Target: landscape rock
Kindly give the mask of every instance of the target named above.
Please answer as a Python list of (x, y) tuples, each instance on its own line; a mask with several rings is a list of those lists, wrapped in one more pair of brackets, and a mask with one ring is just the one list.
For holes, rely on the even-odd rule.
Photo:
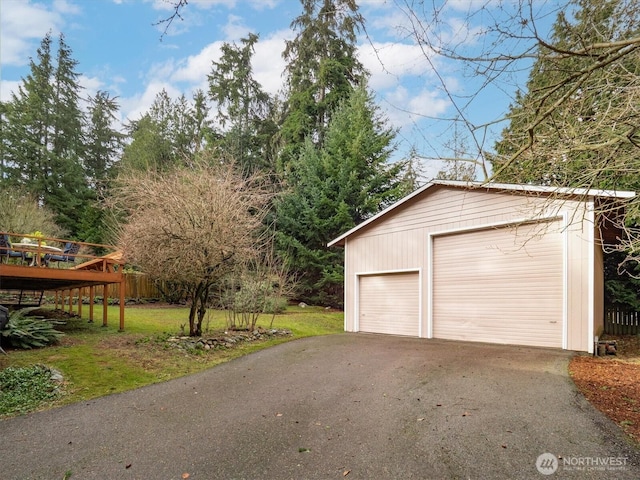
[(259, 327), (252, 332), (245, 331), (239, 332), (227, 331), (222, 335), (213, 335), (200, 337), (178, 336), (173, 336), (166, 339), (167, 346), (181, 349), (185, 351), (201, 350), (208, 351), (224, 348), (229, 349), (244, 343), (255, 341), (262, 341), (274, 337), (291, 336), (292, 332), (286, 329), (264, 329)]

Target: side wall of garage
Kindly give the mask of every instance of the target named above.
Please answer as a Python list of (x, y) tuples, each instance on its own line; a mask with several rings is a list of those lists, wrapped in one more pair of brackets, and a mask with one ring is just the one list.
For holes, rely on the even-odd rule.
[(500, 191), (479, 189), (470, 190), (448, 186), (436, 185), (401, 205), (378, 220), (354, 233), (345, 240), (345, 331), (359, 331), (359, 283), (362, 278), (384, 272), (421, 271), (419, 299), (421, 311), (419, 330), (421, 336), (429, 337), (428, 318), (430, 290), (428, 241), (431, 235), (477, 228), (489, 228), (493, 225), (504, 225), (544, 218), (560, 216), (564, 219), (561, 232), (563, 253), (563, 299), (566, 318), (560, 319), (563, 323), (565, 349), (587, 351), (592, 348), (593, 319), (598, 301), (592, 267), (598, 251), (594, 247), (594, 230), (589, 211), (583, 203), (564, 200), (552, 206), (546, 198)]

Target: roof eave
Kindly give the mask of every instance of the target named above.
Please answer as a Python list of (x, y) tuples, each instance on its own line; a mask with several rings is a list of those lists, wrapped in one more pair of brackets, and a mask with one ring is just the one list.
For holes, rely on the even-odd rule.
[(328, 247), (344, 245), (347, 237), (359, 230), (376, 221), (376, 220), (427, 190), (435, 186), (446, 186), (471, 189), (486, 189), (506, 191), (557, 194), (565, 196), (572, 196), (596, 198), (629, 199), (636, 196), (635, 192), (628, 191), (606, 190), (560, 187), (517, 184), (506, 184), (487, 182), (471, 182), (448, 180), (432, 180), (426, 184), (380, 212), (367, 220), (359, 224), (327, 244)]

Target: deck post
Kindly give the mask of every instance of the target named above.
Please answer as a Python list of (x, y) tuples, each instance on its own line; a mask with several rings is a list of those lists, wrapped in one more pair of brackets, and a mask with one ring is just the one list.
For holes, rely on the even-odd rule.
[(125, 280), (124, 275), (119, 284), (119, 290), (120, 322), (119, 331), (124, 331), (124, 324), (125, 302)]
[(94, 304), (95, 290), (95, 286), (91, 285), (89, 288), (89, 323), (93, 323), (94, 317)]
[(69, 294), (69, 299), (68, 303), (69, 309), (69, 315), (72, 315), (73, 313), (73, 290), (71, 289), (68, 290)]
[(107, 319), (108, 301), (108, 284), (103, 285), (103, 326), (106, 327), (108, 323)]
[(59, 290), (56, 290), (55, 293), (54, 310), (58, 310), (59, 298)]
[(83, 291), (83, 287), (80, 287), (78, 290), (78, 316), (81, 317), (82, 317), (82, 309)]

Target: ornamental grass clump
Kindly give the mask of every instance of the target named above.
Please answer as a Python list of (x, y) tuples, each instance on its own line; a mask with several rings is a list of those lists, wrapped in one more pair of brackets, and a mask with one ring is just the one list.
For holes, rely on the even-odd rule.
[(57, 325), (64, 325), (65, 321), (46, 319), (42, 316), (32, 315), (28, 315), (34, 308), (27, 308), (14, 311), (9, 315), (9, 320), (4, 329), (0, 330), (0, 340), (2, 340), (2, 344), (21, 349), (28, 349), (42, 347), (58, 342), (63, 333), (53, 328)]

